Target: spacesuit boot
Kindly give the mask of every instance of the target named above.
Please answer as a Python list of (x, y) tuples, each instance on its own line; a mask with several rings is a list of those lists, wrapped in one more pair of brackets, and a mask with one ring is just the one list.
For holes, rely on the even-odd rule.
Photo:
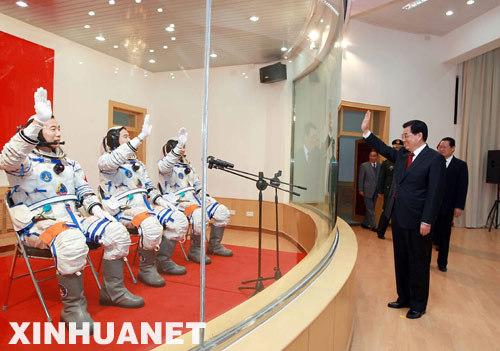
[[(201, 246), (201, 237), (202, 236), (193, 234), (191, 235), (191, 239), (190, 248), (188, 254), (189, 259), (196, 263), (200, 264)], [(210, 264), (211, 260), (209, 256), (205, 255), (205, 264)]]
[(186, 268), (182, 266), (178, 265), (173, 261), (171, 259), (174, 250), (177, 242), (173, 240), (170, 240), (163, 236), (160, 246), (160, 248), (157, 255), (156, 262), (158, 272), (160, 273), (172, 275), (182, 275), (186, 274)]
[(140, 262), (140, 266), (138, 274), (138, 280), (149, 286), (156, 287), (161, 287), (165, 286), (165, 281), (158, 272), (155, 265), (156, 253), (154, 250), (147, 250), (143, 248), (139, 248)]
[(89, 335), (93, 335), (93, 324), (94, 322), (87, 310), (87, 302), (84, 295), (83, 272), (78, 272), (74, 274), (65, 275), (57, 274), (57, 278), (59, 285), (63, 306), (61, 313), (60, 320), (65, 323), (68, 329), (68, 323), (72, 322), (76, 322), (76, 329), (79, 330), (83, 329), (83, 323), (85, 322), (89, 323)]
[(142, 297), (130, 293), (123, 283), (123, 272), (124, 262), (123, 257), (119, 259), (111, 260), (103, 260), (103, 286), (100, 292), (100, 296), (99, 301), (101, 305), (109, 305), (127, 308), (139, 308), (144, 306), (144, 301)]
[(217, 255), (220, 256), (229, 257), (233, 256), (232, 250), (225, 248), (221, 243), (225, 227), (219, 227), (212, 224), (209, 242), (207, 248), (207, 254)]

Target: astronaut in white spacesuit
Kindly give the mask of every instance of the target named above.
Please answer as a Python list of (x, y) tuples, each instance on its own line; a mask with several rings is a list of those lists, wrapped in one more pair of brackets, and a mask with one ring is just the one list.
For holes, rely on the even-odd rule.
[[(158, 161), (160, 188), (164, 198), (176, 203), (178, 208), (183, 211), (190, 220), (192, 224), (194, 233), (191, 237), (191, 245), (187, 256), (196, 263), (200, 263), (202, 222), (201, 200), (199, 194), (202, 188), (202, 185), (194, 169), (185, 159), (185, 144), (187, 141), (187, 133), (185, 129), (181, 127), (177, 140), (171, 139), (164, 145), (163, 150), (164, 157)], [(229, 257), (234, 255), (232, 251), (224, 247), (221, 243), (225, 227), (229, 223), (230, 217), (230, 213), (227, 207), (217, 202), (214, 198), (207, 196), (207, 212), (208, 218), (206, 222), (208, 226), (209, 219), (213, 219), (209, 241), (207, 247), (207, 254)], [(205, 263), (207, 264), (211, 263), (210, 257), (206, 256)]]
[[(15, 228), (27, 246), (43, 249), (50, 248), (55, 259), (57, 274), (63, 305), (61, 320), (65, 322), (76, 322), (79, 330), (83, 327), (83, 322), (89, 322), (89, 332), (93, 332), (93, 321), (87, 310), (87, 304), (83, 290), (83, 269), (86, 263), (88, 247), (85, 241), (99, 243), (104, 247), (103, 274), (103, 286), (100, 292), (100, 304), (105, 305), (113, 305), (128, 308), (137, 308), (145, 305), (142, 297), (131, 294), (123, 285), (123, 258), (128, 254), (130, 239), (126, 228), (103, 210), (100, 202), (87, 182), (83, 171), (78, 163), (68, 158), (60, 147), (61, 141), (60, 126), (53, 116), (50, 102), (45, 89), (39, 88), (35, 94), (35, 114), (24, 129), (20, 130), (4, 147), (0, 157), (0, 168), (6, 171), (10, 187), (9, 210)], [(78, 209), (82, 206), (90, 216), (83, 216)]]
[(171, 257), (177, 241), (181, 240), (185, 237), (189, 224), (184, 214), (176, 209), (176, 207), (161, 197), (161, 193), (151, 183), (144, 164), (137, 159), (135, 154), (139, 145), (151, 132), (152, 127), (149, 123), (149, 115), (146, 115), (142, 131), (138, 136), (131, 140), (128, 132), (125, 127), (114, 127), (108, 130), (107, 134), (103, 141), (103, 152), (100, 157), (98, 163), (100, 174), (100, 190), (104, 207), (121, 222), (130, 228), (136, 227), (141, 236), (139, 251), (141, 260), (138, 278), (146, 284), (153, 286), (165, 286), (165, 281), (157, 272), (175, 275), (181, 275), (186, 273), (186, 269), (172, 261)]

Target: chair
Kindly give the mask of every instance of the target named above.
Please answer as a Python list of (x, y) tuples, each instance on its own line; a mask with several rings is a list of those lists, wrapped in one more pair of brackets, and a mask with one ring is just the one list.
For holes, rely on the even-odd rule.
[[(22, 277), (31, 276), (31, 278), (47, 318), (48, 322), (53, 322), (45, 303), (39, 283), (56, 277), (56, 274), (44, 278), (38, 279), (36, 274), (42, 272), (55, 268), (54, 263), (50, 266), (34, 271), (31, 264), (31, 260), (35, 259), (54, 260), (50, 249), (40, 249), (27, 246), (23, 243), (19, 232), (16, 231), (17, 242), (15, 245), (15, 250), (9, 276), (9, 282), (7, 288), (6, 296), (4, 301), (3, 310), (7, 310), (9, 296), (13, 281)], [(28, 269), (28, 273), (18, 275), (14, 277), (14, 271), (17, 259), (18, 256), (24, 258)], [(99, 290), (101, 289), (101, 285), (99, 281), (90, 256), (87, 253), (87, 258), (88, 264), (84, 267), (90, 267)], [(5, 203), (7, 207), (11, 207), (12, 203), (10, 197), (10, 191), (5, 194)], [(100, 248), (99, 244), (86, 242), (89, 248), (89, 252)]]

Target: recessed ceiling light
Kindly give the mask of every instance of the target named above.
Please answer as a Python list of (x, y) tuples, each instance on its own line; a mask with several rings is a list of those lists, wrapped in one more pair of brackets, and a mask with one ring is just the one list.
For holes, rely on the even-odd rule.
[(81, 66), (84, 62), (83, 61), (79, 61), (79, 63)]
[(119, 46), (118, 45), (114, 45), (113, 48), (117, 49)]
[(308, 33), (308, 38), (313, 41), (316, 41), (319, 37), (319, 32), (316, 30), (311, 30), (309, 34)]
[(281, 51), (284, 52), (288, 50), (287, 48), (283, 46), (282, 48), (281, 46)]
[(171, 37), (171, 40), (175, 41), (176, 39), (176, 37)]
[(248, 79), (248, 76), (244, 76), (245, 79)]
[(154, 49), (150, 49), (149, 51), (150, 53), (154, 53), (156, 51)]
[(327, 24), (326, 29), (330, 29), (330, 25), (328, 25)]
[(87, 24), (88, 25), (84, 25), (85, 30), (86, 29), (89, 29), (91, 26)]
[(454, 14), (455, 13), (451, 10), (447, 10), (449, 11), (446, 11), (445, 15), (446, 13), (446, 16), (450, 16)]
[(216, 53), (212, 53), (211, 52), (210, 57), (215, 58), (217, 57), (217, 54)]
[(138, 4), (141, 3), (142, 0), (136, 0), (134, 1)]
[(93, 16), (95, 15), (95, 12), (94, 11), (90, 11), (89, 10), (88, 15)]
[(290, 63), (292, 63), (292, 60), (287, 61)]
[(249, 19), (251, 20), (249, 21), (256, 22), (260, 19), (259, 18), (258, 16), (251, 16)]
[(416, 0), (407, 4), (402, 7), (403, 10), (410, 10), (417, 6), (418, 6), (428, 1), (429, 0)]
[(27, 7), (28, 5), (26, 2), (22, 1), (17, 1), (16, 4), (17, 5), (21, 7)]
[(152, 64), (156, 62), (154, 59), (150, 59), (149, 62), (149, 63), (153, 63)]
[(168, 45), (163, 45), (163, 49), (167, 49), (168, 47)]
[(468, 5), (471, 5), (475, 3), (475, 1), (473, 0), (469, 0), (465, 3)]
[(171, 79), (175, 79), (175, 76), (173, 75), (171, 75)]
[(99, 41), (105, 41), (105, 38), (101, 35), (100, 35), (95, 38)]
[(284, 56), (284, 59), (287, 59), (287, 56)]
[(174, 28), (175, 26), (175, 24), (171, 24), (168, 26)]
[(175, 74), (173, 72), (172, 73), (171, 71), (170, 74), (171, 76)]
[(169, 26), (170, 27), (166, 27), (165, 30), (169, 32), (173, 32), (175, 29), (174, 28)]
[(325, 22), (324, 21), (321, 17), (320, 22), (321, 23)]
[(109, 0), (109, 4), (112, 5), (116, 4), (115, 3), (115, 0)]
[(160, 13), (163, 12), (163, 8), (158, 8), (157, 11), (158, 12)]

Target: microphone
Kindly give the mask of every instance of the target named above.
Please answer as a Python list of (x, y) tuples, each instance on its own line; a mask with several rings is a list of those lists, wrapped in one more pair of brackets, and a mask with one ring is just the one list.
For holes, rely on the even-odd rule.
[(212, 169), (215, 165), (216, 170), (218, 167), (219, 169), (226, 168), (234, 168), (234, 164), (231, 163), (223, 160), (217, 159), (214, 158), (216, 157), (210, 156), (207, 159), (208, 164), (209, 162), (208, 168)]

